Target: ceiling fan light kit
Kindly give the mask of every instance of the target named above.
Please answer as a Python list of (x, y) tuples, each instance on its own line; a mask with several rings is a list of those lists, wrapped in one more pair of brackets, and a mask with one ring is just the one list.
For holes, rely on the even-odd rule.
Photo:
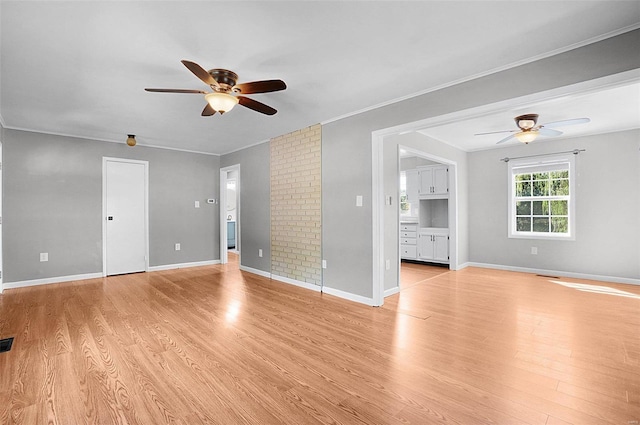
[(522, 131), (515, 134), (516, 139), (521, 142), (525, 144), (527, 144), (533, 141), (537, 138), (539, 132), (531, 130), (527, 130), (529, 131)]
[(215, 92), (205, 94), (205, 98), (210, 106), (216, 111), (222, 114), (231, 110), (240, 100), (236, 97), (227, 93)]
[(203, 116), (211, 116), (217, 112), (223, 114), (230, 111), (235, 105), (239, 104), (245, 107), (267, 115), (274, 115), (278, 111), (267, 105), (239, 94), (252, 94), (272, 92), (286, 89), (286, 84), (281, 80), (266, 80), (237, 84), (238, 75), (230, 70), (216, 68), (207, 71), (199, 65), (191, 61), (184, 60), (180, 61), (196, 76), (211, 88), (212, 92), (206, 92), (201, 90), (183, 89), (144, 88), (150, 92), (203, 94), (207, 103), (201, 114)]

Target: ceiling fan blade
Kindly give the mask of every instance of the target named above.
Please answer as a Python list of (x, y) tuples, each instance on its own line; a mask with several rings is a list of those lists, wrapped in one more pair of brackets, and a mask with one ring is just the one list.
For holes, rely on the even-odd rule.
[(512, 134), (502, 139), (495, 144), (501, 144), (510, 140), (513, 138), (515, 138), (515, 134)]
[(199, 65), (193, 62), (185, 60), (180, 61), (195, 75), (208, 85), (212, 87), (219, 87), (218, 83), (208, 72)]
[(501, 130), (503, 131), (486, 132), (482, 133), (478, 133), (474, 134), (475, 136), (484, 135), (496, 134), (509, 132), (514, 133), (518, 131), (519, 130)]
[(558, 130), (551, 129), (544, 127), (539, 128), (537, 131), (540, 135), (553, 137), (554, 136), (559, 136), (563, 134), (563, 132)]
[(151, 92), (172, 93), (181, 93), (206, 94), (207, 92), (201, 90), (179, 89), (173, 89), (153, 88), (145, 88), (145, 91)]
[(211, 104), (207, 103), (201, 114), (203, 116), (211, 116), (215, 114), (217, 112), (209, 105)]
[(553, 128), (565, 126), (581, 124), (590, 122), (590, 118), (574, 118), (576, 119), (571, 119), (547, 123), (542, 125), (542, 127), (547, 128)]
[(251, 94), (271, 92), (283, 90), (287, 88), (285, 82), (281, 80), (266, 80), (262, 81), (249, 82), (238, 84), (234, 86), (234, 91), (244, 94)]
[(277, 111), (277, 110), (267, 105), (247, 97), (241, 96), (237, 96), (240, 105), (261, 113), (268, 115), (274, 115)]

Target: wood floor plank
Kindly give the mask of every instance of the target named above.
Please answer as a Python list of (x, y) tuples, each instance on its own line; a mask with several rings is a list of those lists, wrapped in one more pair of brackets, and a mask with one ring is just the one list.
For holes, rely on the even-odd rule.
[(5, 291), (0, 297), (0, 337), (16, 336), (12, 351), (0, 354), (0, 423), (5, 424), (262, 424), (533, 424), (552, 425), (627, 424), (640, 419), (640, 287), (473, 268), (456, 271), (403, 264), (401, 292), (386, 298), (383, 308), (373, 308), (239, 271), (234, 255), (230, 264), (118, 276)]

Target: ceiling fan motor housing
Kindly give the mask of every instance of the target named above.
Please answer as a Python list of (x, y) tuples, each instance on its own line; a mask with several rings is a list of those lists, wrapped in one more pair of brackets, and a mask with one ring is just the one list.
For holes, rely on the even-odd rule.
[(515, 117), (515, 121), (518, 127), (524, 131), (530, 130), (536, 125), (538, 118), (538, 114), (526, 114)]
[(223, 90), (220, 91), (230, 92), (234, 85), (235, 86), (238, 79), (238, 75), (230, 70), (222, 69), (212, 69), (207, 71), (220, 85)]

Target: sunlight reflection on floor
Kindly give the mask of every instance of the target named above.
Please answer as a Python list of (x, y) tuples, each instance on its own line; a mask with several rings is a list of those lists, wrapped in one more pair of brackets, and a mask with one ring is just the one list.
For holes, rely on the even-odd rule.
[(581, 291), (585, 292), (589, 292), (610, 295), (625, 297), (631, 298), (640, 299), (640, 295), (624, 291), (614, 288), (603, 286), (587, 284), (580, 283), (566, 282), (555, 280), (550, 280), (550, 282)]

